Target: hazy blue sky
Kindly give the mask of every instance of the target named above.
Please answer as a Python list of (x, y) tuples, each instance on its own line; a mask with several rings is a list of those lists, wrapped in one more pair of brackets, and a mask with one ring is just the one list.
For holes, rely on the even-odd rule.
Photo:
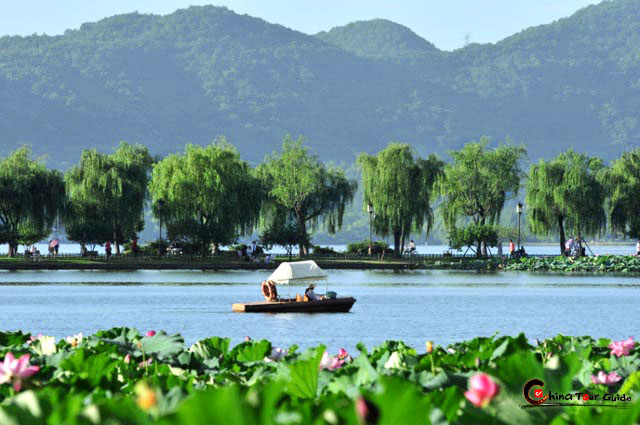
[(84, 22), (94, 21), (111, 15), (136, 11), (143, 13), (167, 14), (179, 8), (205, 4), (223, 5), (239, 13), (245, 13), (310, 34), (358, 20), (377, 18), (385, 18), (405, 25), (440, 48), (449, 50), (463, 45), (467, 33), (473, 42), (494, 42), (530, 26), (548, 23), (571, 14), (582, 7), (600, 2), (587, 0), (324, 0), (320, 1), (298, 0), (213, 0), (206, 1), (184, 0), (4, 0), (0, 12), (0, 35), (12, 34), (27, 35), (35, 33), (60, 34), (66, 29), (76, 29)]

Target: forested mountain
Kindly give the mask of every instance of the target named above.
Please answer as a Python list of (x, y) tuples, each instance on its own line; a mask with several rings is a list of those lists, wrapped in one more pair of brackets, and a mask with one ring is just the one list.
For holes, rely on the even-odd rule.
[(342, 27), (337, 27), (327, 32), (318, 33), (316, 37), (361, 56), (385, 58), (406, 58), (428, 53), (442, 54), (434, 45), (415, 34), (408, 28), (390, 21), (381, 19), (354, 22)]
[(96, 146), (109, 151), (122, 140), (145, 143), (155, 155), (181, 150), (186, 142), (207, 143), (222, 133), (241, 150), (243, 157), (255, 163), (279, 146), (284, 133), (304, 134), (323, 159), (353, 162), (358, 151), (375, 152), (394, 139), (413, 144), (422, 153), (458, 148), (465, 142), (488, 134), (495, 142), (509, 136), (528, 145), (530, 158), (550, 156), (568, 147), (611, 158), (640, 142), (640, 0), (615, 0), (584, 8), (569, 18), (526, 30), (494, 44), (472, 44), (452, 52), (441, 51), (406, 28), (385, 20), (359, 22), (311, 36), (219, 7), (193, 7), (165, 16), (126, 14), (83, 25), (60, 36), (0, 37), (0, 145), (3, 155), (24, 142), (32, 145), (36, 153), (48, 153), (51, 165), (64, 168), (77, 161), (82, 148)]

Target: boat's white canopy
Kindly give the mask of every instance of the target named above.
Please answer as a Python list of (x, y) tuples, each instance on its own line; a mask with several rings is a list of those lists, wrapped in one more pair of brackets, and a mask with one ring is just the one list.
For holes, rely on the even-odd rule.
[(268, 279), (279, 284), (302, 283), (326, 280), (327, 276), (321, 268), (312, 259), (307, 261), (293, 262), (285, 262), (281, 263)]

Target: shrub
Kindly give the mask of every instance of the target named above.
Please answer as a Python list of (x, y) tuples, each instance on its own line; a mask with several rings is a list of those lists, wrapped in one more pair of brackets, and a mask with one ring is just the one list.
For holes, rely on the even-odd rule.
[(338, 254), (337, 250), (336, 252), (332, 247), (327, 247), (315, 246), (315, 245), (311, 248), (313, 248), (313, 254), (325, 255), (334, 254)]
[[(347, 250), (348, 253), (368, 254), (369, 241), (362, 241), (364, 242), (353, 243), (348, 245)], [(387, 243), (383, 241), (376, 241), (372, 243), (372, 254), (380, 254), (384, 252), (388, 253), (392, 252)]]

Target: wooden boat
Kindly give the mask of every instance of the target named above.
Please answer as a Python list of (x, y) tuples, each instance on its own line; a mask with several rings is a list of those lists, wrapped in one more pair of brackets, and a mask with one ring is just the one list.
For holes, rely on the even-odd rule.
[(232, 310), (236, 312), (269, 312), (273, 313), (288, 312), (323, 313), (336, 312), (349, 312), (351, 308), (356, 301), (354, 297), (340, 297), (342, 298), (329, 299), (314, 301), (301, 301), (289, 300), (257, 302), (241, 303), (236, 303), (232, 305)]
[(242, 303), (235, 303), (231, 306), (234, 312), (268, 312), (272, 313), (293, 312), (321, 313), (338, 312), (349, 312), (356, 300), (352, 297), (328, 297), (318, 300), (310, 300), (306, 297), (288, 298), (280, 298), (277, 293), (276, 284), (287, 285), (298, 283), (311, 283), (322, 280), (326, 280), (327, 276), (314, 261), (303, 261), (291, 263), (284, 262), (276, 269), (266, 281), (262, 282), (261, 290), (266, 301)]

